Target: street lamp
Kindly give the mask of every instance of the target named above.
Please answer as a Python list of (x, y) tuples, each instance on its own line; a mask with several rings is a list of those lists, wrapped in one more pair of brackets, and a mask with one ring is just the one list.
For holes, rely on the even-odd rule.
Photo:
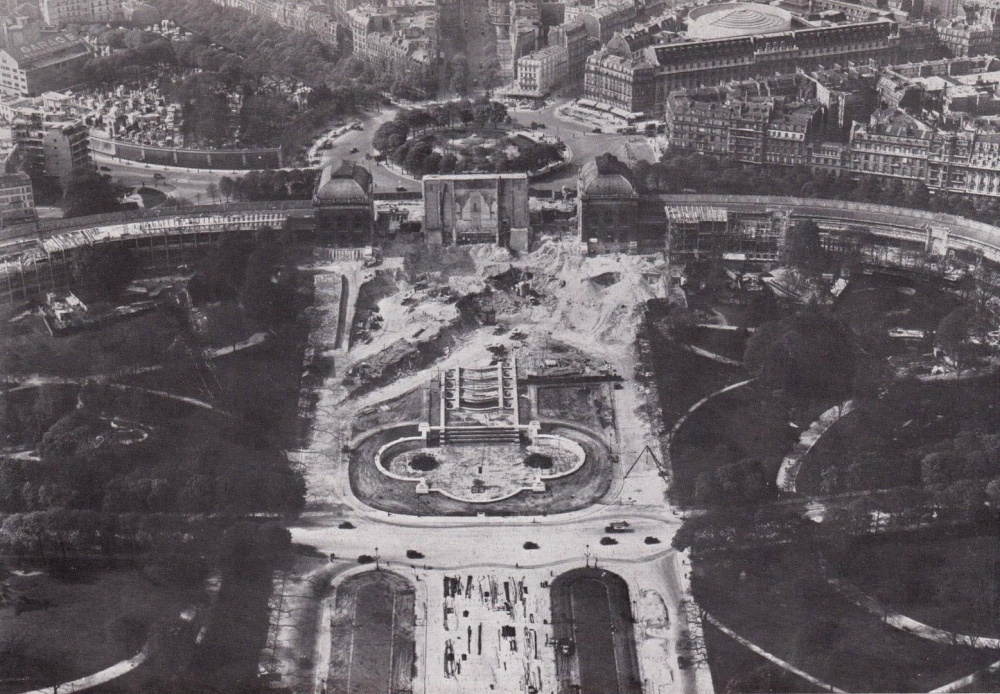
[(379, 558), (378, 548), (376, 545), (375, 549), (375, 553), (376, 569), (378, 570), (380, 569)]
[(589, 559), (590, 553), (589, 548), (589, 544), (590, 543), (586, 544), (585, 559), (585, 564), (588, 568), (589, 566)]

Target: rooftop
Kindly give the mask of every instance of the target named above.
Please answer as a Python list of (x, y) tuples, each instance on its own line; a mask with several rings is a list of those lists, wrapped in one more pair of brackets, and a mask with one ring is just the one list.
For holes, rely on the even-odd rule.
[(321, 203), (366, 203), (372, 201), (372, 176), (365, 168), (352, 161), (346, 160), (324, 167), (314, 195), (314, 202)]
[(80, 41), (62, 33), (43, 35), (39, 40), (29, 43), (9, 46), (3, 50), (15, 60), (21, 68), (38, 63), (42, 63), (64, 54), (84, 55), (88, 53), (86, 46)]
[(590, 197), (631, 197), (635, 195), (635, 191), (629, 179), (630, 172), (627, 166), (613, 156), (603, 155), (587, 163), (582, 167), (580, 175), (580, 184), (581, 194)]

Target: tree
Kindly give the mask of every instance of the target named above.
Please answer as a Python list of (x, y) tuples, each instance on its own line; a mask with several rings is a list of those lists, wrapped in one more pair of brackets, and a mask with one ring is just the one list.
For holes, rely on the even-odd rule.
[(213, 202), (217, 202), (220, 196), (220, 189), (219, 185), (214, 182), (210, 182), (206, 187), (206, 194)]
[(390, 154), (403, 145), (407, 141), (410, 131), (410, 127), (405, 121), (399, 120), (392, 120), (384, 123), (377, 129), (373, 137), (372, 144), (373, 148), (384, 154)]
[(882, 393), (893, 381), (892, 369), (885, 360), (872, 357), (859, 358), (852, 382), (852, 391), (854, 398), (866, 403), (870, 403), (878, 399)]
[(451, 63), (452, 71), (449, 83), (450, 91), (460, 96), (465, 96), (469, 93), (470, 87), (470, 82), (467, 62), (463, 55), (463, 60), (456, 60)]
[(72, 217), (106, 213), (119, 211), (121, 207), (118, 201), (119, 193), (109, 180), (92, 170), (81, 170), (72, 174), (64, 192), (63, 205), (66, 217)]
[(942, 451), (927, 454), (921, 461), (920, 467), (922, 483), (926, 486), (947, 483), (959, 477), (957, 473), (964, 468), (964, 461), (961, 455), (953, 451)]
[(803, 220), (797, 222), (787, 231), (785, 241), (785, 251), (788, 262), (812, 274), (818, 273), (823, 269), (825, 262), (825, 257), (820, 237), (820, 230), (817, 224), (811, 220)]
[(422, 142), (409, 148), (405, 159), (404, 166), (409, 172), (415, 176), (423, 176), (425, 167), (425, 161), (432, 152), (430, 145)]
[(935, 333), (935, 342), (958, 362), (964, 358), (968, 341), (971, 335), (971, 327), (974, 313), (969, 306), (959, 306), (947, 314), (940, 322)]
[(446, 152), (442, 157), (439, 166), (439, 172), (445, 174), (454, 173), (456, 170), (458, 162), (457, 156), (451, 152)]
[(1000, 506), (1000, 476), (990, 481), (985, 488), (985, 492), (994, 506)]
[(758, 380), (762, 386), (770, 390), (787, 390), (794, 395), (804, 397), (842, 396), (849, 392), (855, 370), (855, 360), (851, 334), (832, 314), (818, 307), (807, 307), (797, 314), (775, 322), (763, 324), (748, 341), (744, 355), (744, 365)]
[(484, 98), (474, 104), (473, 111), (473, 120), (478, 125), (498, 125), (506, 122), (509, 118), (506, 106), (498, 102)]
[(223, 197), (224, 196), (227, 201), (231, 200), (234, 194), (235, 186), (233, 179), (227, 176), (223, 176), (219, 182), (219, 191)]

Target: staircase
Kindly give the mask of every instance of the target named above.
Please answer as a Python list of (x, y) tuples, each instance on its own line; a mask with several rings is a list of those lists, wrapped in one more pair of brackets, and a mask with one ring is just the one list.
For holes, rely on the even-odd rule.
[(512, 444), (520, 444), (521, 440), (520, 431), (515, 427), (467, 426), (465, 427), (454, 427), (446, 428), (442, 433), (441, 440), (442, 444), (491, 444), (495, 445)]

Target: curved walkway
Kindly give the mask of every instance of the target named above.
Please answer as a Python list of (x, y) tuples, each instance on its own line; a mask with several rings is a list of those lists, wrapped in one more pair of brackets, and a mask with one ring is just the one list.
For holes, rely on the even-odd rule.
[[(228, 415), (229, 413), (207, 402), (191, 397), (138, 386), (106, 382), (102, 376), (80, 377), (62, 377), (33, 375), (22, 377), (17, 376), (7, 377), (4, 386), (0, 386), (0, 393), (21, 391), (46, 385), (70, 385), (83, 386), (89, 383), (96, 383), (120, 390), (126, 391), (130, 390), (142, 392), (182, 402), (191, 405)], [(7, 385), (20, 382), (19, 385), (4, 387)]]
[(24, 694), (68, 694), (83, 691), (106, 683), (130, 672), (135, 669), (147, 659), (148, 655), (147, 648), (145, 648), (130, 659), (121, 661), (105, 669), (79, 679), (23, 693)]
[(849, 400), (840, 405), (836, 405), (828, 409), (801, 434), (798, 441), (790, 453), (783, 458), (781, 465), (777, 474), (777, 486), (780, 491), (792, 493), (796, 493), (796, 482), (798, 473), (805, 457), (825, 433), (831, 427), (854, 409), (854, 400)]
[(668, 450), (676, 433), (688, 418), (698, 409), (715, 397), (742, 387), (752, 383), (755, 379), (751, 378), (746, 380), (731, 384), (723, 388), (713, 392), (703, 398), (690, 407), (675, 423), (667, 435), (667, 446)]
[(846, 580), (835, 576), (827, 576), (827, 583), (849, 601), (881, 619), (885, 624), (923, 639), (943, 645), (954, 646), (965, 646), (977, 649), (992, 650), (1000, 650), (1000, 639), (996, 638), (962, 634), (933, 627), (892, 610), (884, 605), (877, 599), (865, 593), (858, 587)]
[(742, 367), (742, 364), (740, 361), (726, 357), (697, 346), (689, 344), (684, 344), (682, 348), (698, 356), (709, 359), (730, 366)]
[(728, 636), (760, 656), (786, 670), (824, 690), (841, 694), (846, 694), (846, 692), (818, 679), (799, 669), (787, 662), (768, 652), (744, 638), (726, 626), (708, 612), (703, 612), (704, 619)]
[(947, 694), (964, 690), (969, 691), (974, 691), (967, 688), (976, 684), (981, 675), (995, 675), (1000, 672), (1000, 660), (984, 668), (969, 675), (937, 688), (932, 690), (929, 694)]

